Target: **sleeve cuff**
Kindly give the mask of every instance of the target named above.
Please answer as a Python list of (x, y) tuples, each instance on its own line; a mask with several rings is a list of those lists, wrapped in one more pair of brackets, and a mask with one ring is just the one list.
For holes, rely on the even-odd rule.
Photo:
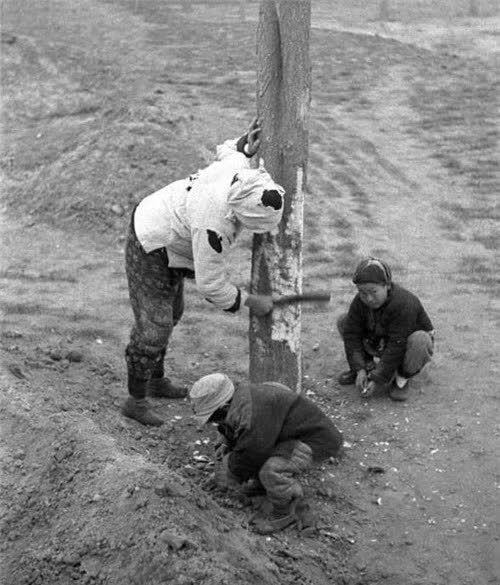
[(249, 154), (248, 150), (247, 135), (245, 134), (238, 139), (236, 147), (237, 151), (242, 153), (248, 158), (252, 158), (253, 154)]
[(248, 294), (240, 289), (238, 289), (236, 299), (232, 306), (224, 310), (227, 312), (233, 313), (239, 311), (243, 306), (247, 306), (245, 304), (248, 297)]

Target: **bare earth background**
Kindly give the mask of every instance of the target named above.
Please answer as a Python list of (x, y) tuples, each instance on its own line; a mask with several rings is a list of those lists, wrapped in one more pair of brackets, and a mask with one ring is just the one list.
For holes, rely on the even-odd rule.
[[(304, 391), (331, 415), (346, 436), (345, 456), (308, 475), (306, 482), (317, 521), (316, 529), (300, 533), (294, 528), (267, 539), (249, 532), (250, 502), (204, 490), (213, 453), (213, 431), (196, 431), (186, 402), (154, 402), (166, 422), (160, 429), (148, 429), (120, 416), (119, 407), (126, 395), (123, 353), (131, 323), (123, 264), (123, 239), (130, 210), (143, 196), (207, 163), (217, 142), (243, 132), (254, 111), (256, 6), (195, 6), (191, 13), (167, 0), (2, 0), (2, 171), (1, 338), (1, 578), (4, 585), (72, 584), (130, 585), (185, 584), (485, 585), (499, 582), (498, 488), (499, 270), (499, 7), (496, 1), (392, 0), (381, 21), (381, 2), (314, 1), (311, 43), (313, 94), (304, 263), (304, 287), (332, 290), (331, 306), (306, 308), (303, 313)], [(349, 277), (356, 261), (366, 253), (380, 254), (392, 264), (395, 278), (420, 295), (437, 328), (437, 351), (434, 362), (414, 381), (409, 403), (397, 404), (382, 396), (363, 402), (351, 388), (340, 388), (335, 381), (345, 364), (334, 322), (354, 293)], [(244, 317), (223, 315), (206, 304), (189, 284), (185, 317), (174, 334), (167, 364), (173, 376), (187, 382), (219, 369), (240, 380), (248, 370), (247, 324)], [(232, 268), (235, 283), (249, 282), (248, 236), (234, 253)]]

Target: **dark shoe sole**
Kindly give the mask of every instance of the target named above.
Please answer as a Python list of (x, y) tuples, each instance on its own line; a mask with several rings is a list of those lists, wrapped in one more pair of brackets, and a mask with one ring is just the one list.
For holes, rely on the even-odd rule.
[(259, 534), (266, 535), (281, 531), (297, 522), (297, 516), (293, 513), (282, 518), (271, 520), (265, 520), (261, 522), (256, 522), (253, 530)]
[(163, 378), (159, 380), (152, 380), (148, 383), (147, 390), (147, 395), (154, 398), (179, 399), (187, 398), (188, 392), (188, 388), (172, 384), (168, 378)]
[(162, 398), (167, 399), (182, 399), (187, 397), (188, 393), (187, 388), (185, 392), (178, 392), (174, 391), (170, 392), (148, 390), (147, 395), (150, 397), (160, 399)]
[(394, 389), (389, 391), (389, 396), (393, 401), (397, 401), (402, 402), (407, 401), (408, 397), (408, 389), (400, 390), (402, 389), (396, 390)]
[(345, 386), (348, 385), (354, 385), (356, 380), (356, 375), (350, 375), (346, 373), (339, 376), (338, 381), (339, 385)]
[(163, 420), (147, 410), (141, 409), (139, 412), (128, 405), (124, 405), (121, 410), (122, 414), (126, 417), (134, 420), (146, 426), (153, 426), (158, 427), (163, 424)]

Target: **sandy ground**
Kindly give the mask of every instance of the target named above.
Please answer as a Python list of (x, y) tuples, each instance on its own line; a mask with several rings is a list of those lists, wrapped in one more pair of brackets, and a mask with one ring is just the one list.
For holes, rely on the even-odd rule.
[[(208, 162), (216, 142), (243, 131), (254, 110), (256, 7), (247, 7), (246, 20), (218, 7), (186, 13), (163, 2), (43, 0), (35, 8), (25, 0), (2, 3), (2, 259), (0, 412), (2, 423), (1, 524), (2, 584), (218, 584), (478, 585), (498, 583), (498, 379), (499, 371), (498, 158), (499, 20), (494, 15), (379, 22), (369, 18), (359, 25), (328, 11), (326, 3), (314, 4), (311, 49), (313, 68), (309, 177), (305, 219), (304, 280), (308, 288), (331, 289), (334, 300), (328, 308), (310, 307), (303, 311), (304, 392), (328, 412), (345, 434), (345, 456), (308, 474), (305, 482), (315, 517), (313, 528), (300, 532), (294, 527), (268, 539), (252, 533), (247, 522), (256, 503), (212, 490), (213, 433), (196, 431), (186, 401), (154, 401), (166, 424), (150, 430), (120, 416), (119, 408), (126, 394), (123, 355), (131, 320), (123, 268), (123, 236), (131, 207), (146, 194)], [(391, 263), (396, 279), (420, 295), (437, 329), (437, 351), (433, 363), (413, 381), (409, 403), (395, 404), (382, 395), (367, 402), (335, 381), (346, 366), (334, 323), (355, 292), (348, 278), (358, 258), (367, 253), (382, 255)], [(246, 318), (218, 314), (188, 285), (186, 315), (175, 332), (166, 362), (172, 376), (188, 382), (217, 369), (242, 379), (248, 367)], [(230, 270), (237, 285), (249, 281), (248, 236), (235, 251)]]

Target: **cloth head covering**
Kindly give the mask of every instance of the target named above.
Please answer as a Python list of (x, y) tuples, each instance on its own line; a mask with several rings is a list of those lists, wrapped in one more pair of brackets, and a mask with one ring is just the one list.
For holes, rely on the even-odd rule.
[(369, 283), (386, 284), (390, 284), (392, 280), (392, 274), (389, 266), (383, 261), (377, 258), (369, 257), (360, 262), (356, 268), (352, 280), (356, 285)]
[(261, 166), (257, 169), (244, 169), (238, 172), (235, 176), (229, 193), (228, 200), (230, 211), (245, 228), (254, 233), (272, 232), (278, 225), (283, 215), (283, 198), (285, 191), (281, 186), (274, 182), (265, 168)]
[(234, 385), (227, 375), (220, 373), (214, 373), (201, 378), (194, 383), (190, 391), (189, 395), (194, 416), (199, 425), (205, 424), (214, 412), (231, 399), (234, 393)]

